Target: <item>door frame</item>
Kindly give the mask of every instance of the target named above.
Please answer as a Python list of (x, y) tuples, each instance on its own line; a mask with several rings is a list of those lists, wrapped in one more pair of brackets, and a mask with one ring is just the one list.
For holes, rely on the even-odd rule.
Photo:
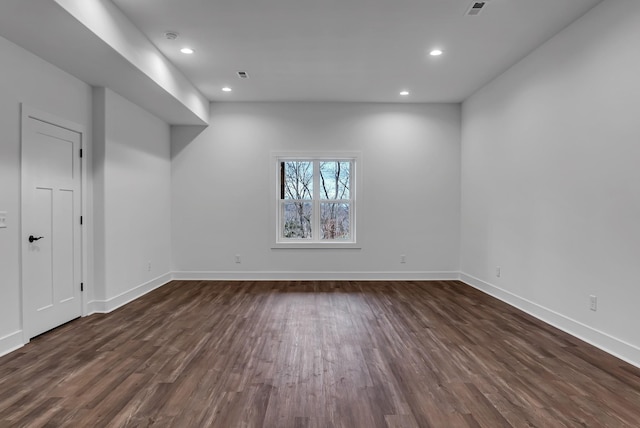
[(30, 118), (80, 134), (80, 149), (84, 152), (80, 160), (80, 215), (83, 219), (83, 224), (80, 230), (80, 259), (81, 281), (84, 285), (84, 292), (80, 292), (81, 306), (81, 317), (88, 315), (87, 311), (88, 269), (88, 234), (86, 227), (88, 223), (87, 213), (89, 212), (87, 203), (88, 199), (87, 194), (88, 187), (87, 182), (87, 166), (88, 152), (87, 135), (85, 127), (77, 123), (31, 107), (21, 102), (20, 147), (20, 178), (21, 182), (20, 203), (20, 229), (19, 264), (21, 330), (24, 344), (30, 341), (25, 330), (25, 316), (26, 312), (25, 287), (22, 275), (23, 263), (23, 252), (25, 244), (23, 226), (24, 204), (25, 186), (23, 162), (24, 139), (27, 133), (28, 122)]

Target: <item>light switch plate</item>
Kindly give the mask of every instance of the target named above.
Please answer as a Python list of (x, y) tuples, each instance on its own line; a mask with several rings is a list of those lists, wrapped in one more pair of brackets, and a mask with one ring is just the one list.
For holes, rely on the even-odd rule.
[(6, 228), (7, 226), (6, 222), (7, 212), (3, 211), (0, 211), (0, 228)]

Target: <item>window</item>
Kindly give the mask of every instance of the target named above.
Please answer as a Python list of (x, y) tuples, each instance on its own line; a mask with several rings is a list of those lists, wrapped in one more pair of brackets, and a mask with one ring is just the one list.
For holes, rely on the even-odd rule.
[(276, 246), (323, 247), (329, 246), (344, 247), (356, 242), (355, 225), (355, 206), (356, 164), (357, 156), (275, 156), (277, 173), (276, 222)]

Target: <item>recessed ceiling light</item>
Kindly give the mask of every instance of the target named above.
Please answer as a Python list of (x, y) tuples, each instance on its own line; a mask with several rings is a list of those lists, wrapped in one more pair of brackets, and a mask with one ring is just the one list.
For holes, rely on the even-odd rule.
[(399, 93), (402, 96), (407, 96), (409, 95), (409, 91), (404, 90)]
[(443, 54), (443, 51), (439, 49), (434, 49), (430, 51), (430, 55), (433, 56), (439, 56)]
[(228, 87), (224, 87), (223, 86), (222, 91), (227, 92), (231, 92), (232, 90), (232, 88)]
[(193, 49), (186, 47), (184, 47), (179, 51), (185, 54), (193, 54), (195, 51)]

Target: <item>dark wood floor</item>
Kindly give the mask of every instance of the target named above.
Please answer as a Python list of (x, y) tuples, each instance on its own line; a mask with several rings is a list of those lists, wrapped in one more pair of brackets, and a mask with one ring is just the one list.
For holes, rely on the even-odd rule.
[(16, 352), (0, 358), (0, 427), (59, 427), (141, 426), (183, 427), (366, 427), (640, 427), (640, 370), (618, 360), (473, 289), (455, 281), (413, 282), (173, 282), (112, 313), (82, 318), (39, 337)]

